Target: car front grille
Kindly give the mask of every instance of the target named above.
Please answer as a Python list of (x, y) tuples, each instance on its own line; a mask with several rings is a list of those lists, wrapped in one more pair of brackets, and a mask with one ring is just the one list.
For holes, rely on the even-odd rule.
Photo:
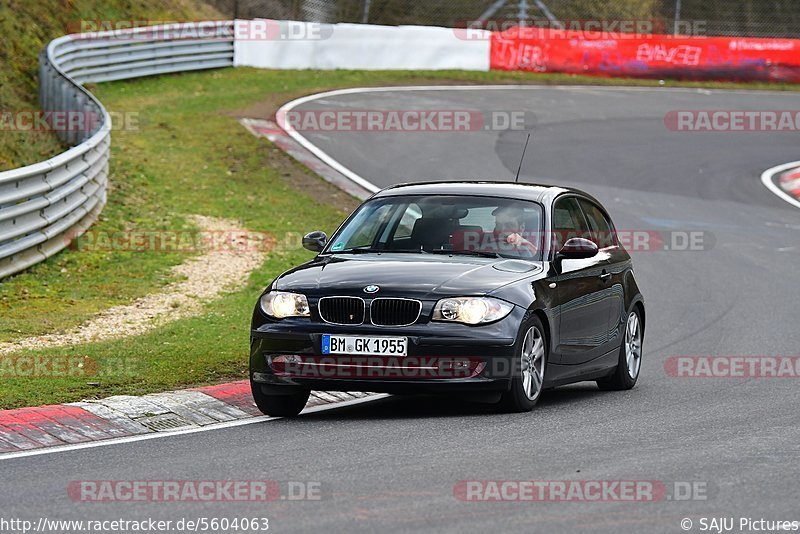
[(352, 325), (362, 324), (364, 322), (365, 308), (364, 300), (358, 297), (324, 297), (319, 300), (318, 307), (320, 317), (326, 322), (335, 324)]
[(372, 301), (370, 309), (372, 323), (379, 326), (403, 326), (415, 323), (419, 316), (421, 311), (421, 302), (417, 300), (394, 298), (379, 298)]

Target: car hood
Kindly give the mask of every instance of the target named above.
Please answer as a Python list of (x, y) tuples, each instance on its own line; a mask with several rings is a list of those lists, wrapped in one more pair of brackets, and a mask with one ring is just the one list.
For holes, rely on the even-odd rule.
[(390, 254), (366, 254), (362, 255), (336, 255), (320, 257), (285, 273), (274, 282), (273, 289), (300, 292), (313, 297), (329, 295), (349, 295), (368, 296), (363, 289), (369, 285), (377, 285), (380, 289), (373, 295), (411, 297), (420, 299), (433, 298), (445, 295), (464, 295), (487, 294), (508, 284), (540, 274), (543, 269), (542, 263), (507, 259), (497, 259), (465, 256)]

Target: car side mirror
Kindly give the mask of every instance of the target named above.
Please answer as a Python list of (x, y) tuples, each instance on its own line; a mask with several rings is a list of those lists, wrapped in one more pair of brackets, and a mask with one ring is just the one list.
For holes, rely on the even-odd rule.
[(557, 254), (557, 257), (564, 259), (585, 259), (593, 257), (597, 255), (599, 250), (598, 245), (592, 241), (584, 238), (575, 237), (567, 240), (565, 244)]
[(304, 235), (302, 242), (303, 247), (308, 250), (314, 252), (321, 252), (328, 242), (328, 238), (324, 231), (314, 231)]

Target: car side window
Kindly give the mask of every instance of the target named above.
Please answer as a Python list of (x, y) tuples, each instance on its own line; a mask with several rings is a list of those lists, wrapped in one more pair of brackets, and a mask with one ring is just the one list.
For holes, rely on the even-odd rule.
[(607, 217), (597, 205), (585, 199), (579, 199), (579, 203), (584, 213), (592, 235), (592, 240), (597, 244), (600, 249), (617, 245), (612, 226)]
[(590, 232), (582, 211), (575, 197), (564, 197), (557, 200), (553, 208), (553, 250), (560, 250), (566, 242), (568, 240), (575, 237), (589, 237)]

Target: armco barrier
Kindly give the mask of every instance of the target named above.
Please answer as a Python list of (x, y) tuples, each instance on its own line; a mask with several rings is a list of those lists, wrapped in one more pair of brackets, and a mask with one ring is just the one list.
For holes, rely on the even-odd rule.
[(55, 254), (94, 223), (105, 203), (110, 147), (111, 118), (102, 104), (83, 87), (83, 83), (115, 80), (173, 72), (233, 66), (233, 21), (217, 21), (191, 24), (197, 31), (178, 31), (179, 25), (92, 34), (68, 35), (52, 41), (40, 55), (40, 75), (39, 100), (43, 111), (64, 114), (79, 114), (97, 124), (92, 128), (66, 128), (56, 132), (72, 148), (44, 162), (0, 173), (0, 278), (20, 271)]

